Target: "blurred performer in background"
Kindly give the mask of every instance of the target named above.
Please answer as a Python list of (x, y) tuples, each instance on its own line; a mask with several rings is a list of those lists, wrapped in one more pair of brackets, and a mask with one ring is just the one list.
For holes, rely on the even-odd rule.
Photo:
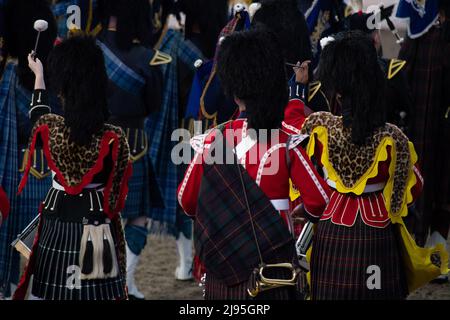
[[(192, 65), (187, 65), (184, 59), (179, 59), (178, 67), (179, 97), (178, 107), (179, 126), (194, 133), (194, 121), (200, 119), (200, 99), (203, 93), (203, 89), (211, 73), (215, 51), (220, 32), (228, 22), (228, 0), (211, 1), (207, 0), (179, 0), (176, 13), (181, 12), (186, 15), (184, 26), (185, 41), (181, 48), (186, 47), (191, 49), (184, 52), (185, 58), (192, 57), (194, 52), (201, 53), (201, 59), (197, 59), (196, 70), (192, 70)], [(192, 267), (192, 220), (186, 216), (177, 202), (176, 226), (174, 233), (177, 238), (177, 245), (180, 261), (175, 274), (177, 279), (184, 280), (194, 277), (198, 281), (200, 281), (202, 271), (197, 259)], [(177, 166), (177, 184), (182, 180), (186, 165)], [(203, 131), (211, 120), (205, 118)], [(214, 91), (213, 97), (217, 96), (218, 92)], [(193, 46), (198, 49), (192, 52)], [(219, 99), (220, 103), (224, 102)]]
[(171, 154), (178, 141), (172, 141), (172, 133), (180, 127), (180, 121), (187, 102), (187, 96), (195, 70), (195, 61), (204, 57), (200, 49), (184, 36), (182, 31), (186, 17), (180, 9), (179, 5), (184, 3), (178, 3), (166, 20), (157, 49), (168, 54), (169, 63), (161, 65), (164, 82), (161, 112), (149, 116), (145, 126), (147, 134), (153, 138), (148, 148), (155, 167), (156, 174), (165, 202), (165, 207), (160, 209), (156, 208), (152, 209), (152, 216), (150, 228), (151, 233), (168, 233), (173, 235), (176, 239), (179, 258), (179, 263), (175, 272), (175, 278), (179, 280), (192, 280), (193, 247), (192, 240), (192, 221), (181, 213), (177, 214), (178, 208), (176, 193), (178, 182), (179, 170), (183, 171), (181, 167), (172, 161)]
[(186, 17), (185, 32), (186, 39), (187, 39), (194, 43), (202, 52), (207, 59), (212, 59), (215, 53), (216, 43), (220, 32), (226, 24), (228, 20), (228, 0), (218, 0), (214, 1), (206, 0), (180, 0), (180, 10), (185, 13)]
[[(26, 270), (14, 295), (14, 299), (24, 299), (31, 284), (28, 300), (121, 300), (127, 297), (125, 280), (126, 266), (125, 241), (119, 212), (123, 209), (128, 189), (127, 183), (131, 172), (131, 165), (129, 149), (124, 133), (120, 128), (105, 123), (109, 115), (107, 104), (107, 91), (108, 79), (104, 64), (103, 54), (93, 38), (74, 36), (56, 46), (49, 56), (48, 71), (51, 85), (61, 98), (64, 110), (64, 117), (53, 114), (48, 100), (42, 62), (29, 54), (28, 59), (30, 68), (36, 76), (29, 116), (33, 126), (29, 147), (31, 154), (38, 144), (44, 149), (53, 178), (46, 197), (39, 200), (39, 225)], [(29, 158), (19, 188), (19, 193), (25, 189), (32, 162)]]
[[(8, 56), (3, 76), (0, 86), (0, 185), (10, 198), (11, 210), (9, 218), (0, 229), (0, 295), (7, 298), (12, 292), (11, 287), (16, 285), (19, 279), (20, 265), (19, 253), (10, 245), (15, 238), (29, 223), (37, 215), (39, 203), (44, 197), (51, 183), (51, 174), (44, 156), (42, 148), (36, 148), (32, 154), (26, 151), (26, 147), (32, 126), (28, 117), (28, 113), (34, 81), (34, 77), (28, 66), (27, 56), (34, 47), (37, 33), (33, 27), (35, 20), (44, 18), (48, 23), (48, 30), (41, 33), (37, 54), (38, 59), (46, 60), (56, 38), (56, 24), (52, 13), (46, 0), (9, 0), (5, 8), (5, 44), (8, 48)], [(17, 187), (24, 165), (29, 159), (33, 160), (28, 188), (21, 197), (16, 197)], [(54, 112), (59, 113), (59, 109), (55, 103)]]
[(165, 206), (164, 205), (154, 171), (148, 147), (153, 137), (148, 137), (144, 129), (145, 120), (151, 113), (160, 110), (163, 86), (160, 66), (169, 63), (170, 59), (164, 54), (149, 48), (151, 27), (150, 12), (150, 5), (148, 0), (107, 0), (106, 5), (106, 18), (104, 22), (105, 28), (97, 42), (104, 54), (107, 74), (110, 80), (108, 91), (108, 105), (111, 115), (108, 122), (121, 128), (125, 131), (130, 147), (131, 157), (133, 164), (133, 173), (129, 183), (129, 191), (126, 205), (122, 213), (122, 218), (126, 219), (125, 232), (127, 243), (127, 281), (129, 298), (144, 299), (144, 295), (136, 287), (134, 276), (140, 255), (146, 244), (148, 232), (148, 220), (152, 215), (152, 208)]
[(230, 21), (225, 25), (216, 39), (215, 44), (215, 53), (214, 58), (207, 61), (199, 61), (198, 68), (192, 85), (185, 117), (186, 121), (189, 121), (189, 130), (193, 133), (193, 121), (197, 120), (202, 122), (202, 130), (204, 131), (221, 123), (235, 118), (238, 113), (237, 111), (238, 107), (234, 101), (225, 95), (221, 86), (219, 78), (217, 76), (217, 67), (218, 69), (217, 57), (218, 49), (222, 40), (227, 36), (235, 32), (248, 29), (250, 28), (250, 18), (248, 13), (242, 5), (237, 5), (234, 11), (236, 12)]
[(321, 50), (320, 39), (344, 30), (345, 27), (344, 22), (345, 18), (354, 12), (359, 10), (362, 5), (355, 6), (355, 10), (350, 0), (317, 0), (313, 1), (307, 0), (298, 0), (298, 6), (305, 11), (303, 11), (310, 34), (313, 58), (311, 66), (313, 70), (317, 67), (319, 60)]
[[(277, 37), (279, 45), (286, 62), (295, 64), (299, 61), (312, 60), (311, 46), (308, 29), (303, 14), (298, 10), (295, 0), (261, 0), (259, 9), (255, 13), (252, 19), (252, 26), (263, 25), (272, 31)], [(292, 66), (286, 66), (287, 77), (290, 79), (294, 74)]]
[[(407, 116), (408, 118), (412, 109), (412, 98), (405, 70), (406, 61), (397, 59), (386, 59), (381, 56), (382, 52), (380, 31), (375, 24), (370, 22), (375, 20), (374, 13), (356, 13), (346, 18), (346, 27), (350, 30), (359, 30), (364, 32), (370, 36), (377, 51), (379, 56), (379, 62), (387, 80), (386, 85), (386, 93), (387, 122), (397, 125), (406, 134), (408, 134)], [(340, 114), (340, 110), (334, 110), (336, 114)]]
[[(180, 5), (180, 10), (186, 14), (185, 33), (186, 38), (196, 45), (201, 51), (205, 59), (199, 60), (196, 66), (197, 70), (193, 79), (188, 97), (188, 101), (183, 113), (184, 121), (183, 126), (194, 133), (193, 125), (194, 121), (202, 121), (203, 130), (205, 130), (213, 124), (217, 124), (217, 118), (219, 111), (225, 106), (232, 105), (230, 114), (223, 115), (227, 121), (233, 115), (236, 106), (225, 98), (215, 76), (215, 60), (216, 48), (220, 37), (234, 31), (239, 21), (244, 20), (234, 17), (230, 23), (228, 18), (229, 10), (229, 0), (219, 0), (214, 3), (207, 0), (181, 0)], [(210, 110), (206, 107), (211, 106)]]
[[(424, 8), (419, 5), (415, 7), (404, 1), (400, 1), (397, 16), (410, 18), (408, 27), (410, 39), (405, 42), (398, 57), (407, 61), (406, 70), (413, 95), (413, 102), (414, 114), (411, 120), (411, 137), (416, 146), (425, 180), (424, 195), (418, 203), (418, 209), (423, 216), (423, 221), (418, 225), (420, 229), (416, 230), (418, 241), (424, 245), (428, 235), (428, 228), (430, 228), (431, 236), (429, 244), (445, 243), (448, 236), (450, 220), (450, 151), (448, 147), (450, 139), (450, 1), (439, 1), (439, 8), (437, 0), (427, 0)], [(417, 10), (425, 9), (426, 14), (421, 17)], [(447, 281), (448, 277), (441, 277), (440, 280)]]
[(174, 11), (177, 5), (178, 0), (149, 0), (151, 7), (151, 19), (152, 23), (151, 44), (153, 46), (158, 46), (157, 42), (161, 39), (162, 34), (164, 30), (166, 21), (167, 21), (168, 15)]
[[(87, 34), (98, 35), (102, 28), (101, 22), (100, 20), (103, 0), (51, 0), (52, 6), (52, 10), (56, 18), (58, 27), (58, 38), (61, 40), (67, 37), (69, 32), (68, 23), (71, 24), (80, 23), (80, 25), (73, 26), (82, 30)], [(80, 10), (80, 21), (76, 21), (75, 15), (78, 11), (74, 10), (76, 5)]]

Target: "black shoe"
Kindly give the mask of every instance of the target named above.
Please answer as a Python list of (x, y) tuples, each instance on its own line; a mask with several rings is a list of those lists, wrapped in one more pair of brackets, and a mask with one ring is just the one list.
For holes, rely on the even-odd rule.
[(136, 296), (129, 294), (128, 297), (129, 301), (130, 300), (142, 301), (146, 299), (144, 298), (137, 298)]
[(449, 282), (449, 280), (448, 275), (442, 275), (438, 277), (437, 278), (432, 280), (431, 283), (436, 284), (445, 284)]

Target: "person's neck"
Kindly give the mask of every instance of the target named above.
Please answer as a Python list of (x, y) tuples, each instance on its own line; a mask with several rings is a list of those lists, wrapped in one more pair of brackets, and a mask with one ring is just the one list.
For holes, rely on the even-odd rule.
[(112, 15), (109, 19), (108, 28), (109, 31), (116, 31), (117, 27), (117, 17), (113, 16)]
[(239, 99), (235, 99), (235, 102), (238, 106), (239, 112), (244, 112), (246, 111), (246, 107), (245, 103), (241, 100)]
[(200, 27), (198, 23), (194, 23), (191, 29), (191, 30), (193, 33), (200, 34), (201, 32), (201, 31)]

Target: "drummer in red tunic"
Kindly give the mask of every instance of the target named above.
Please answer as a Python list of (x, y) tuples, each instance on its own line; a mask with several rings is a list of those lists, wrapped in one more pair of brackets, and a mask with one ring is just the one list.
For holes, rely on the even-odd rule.
[[(318, 174), (301, 146), (306, 136), (296, 135), (291, 137), (288, 148), (287, 144), (290, 134), (280, 126), (284, 116), (284, 110), (289, 100), (283, 59), (273, 40), (273, 36), (266, 31), (253, 30), (230, 36), (222, 42), (219, 57), (219, 74), (223, 85), (239, 106), (240, 112), (238, 119), (224, 124), (223, 137), (234, 146), (237, 159), (279, 212), (292, 233), (292, 225), (289, 212), (289, 204), (290, 178), (297, 186), (301, 193), (306, 212), (311, 219), (317, 219), (322, 213), (329, 200), (329, 188)], [(196, 137), (190, 141), (196, 152), (178, 189), (178, 200), (185, 212), (195, 219), (201, 183), (204, 171), (203, 165), (218, 131)], [(228, 287), (216, 279), (210, 279), (207, 271), (206, 284), (206, 299), (242, 298), (241, 287), (233, 288)], [(255, 137), (251, 132), (265, 129), (272, 133), (271, 138), (264, 141)], [(308, 72), (304, 64), (299, 70), (299, 79), (308, 78), (301, 73)], [(304, 105), (301, 100), (294, 100), (290, 104)], [(231, 58), (239, 52), (239, 59)], [(287, 154), (291, 160), (288, 166)], [(262, 46), (266, 50), (261, 53)]]

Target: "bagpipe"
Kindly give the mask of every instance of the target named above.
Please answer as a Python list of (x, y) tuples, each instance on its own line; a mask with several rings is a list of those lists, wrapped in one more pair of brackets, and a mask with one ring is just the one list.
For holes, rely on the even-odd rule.
[[(313, 53), (313, 60), (312, 67), (317, 67), (322, 48), (320, 44), (321, 39), (339, 32), (349, 30), (349, 17), (357, 13), (362, 15), (362, 1), (358, 0), (318, 0), (313, 2), (307, 10), (303, 9), (310, 34)], [(375, 9), (368, 23), (374, 28), (378, 28), (381, 22), (386, 21), (387, 25), (394, 36), (398, 44), (402, 43), (404, 39), (400, 35), (391, 18), (396, 6), (395, 4), (385, 7), (382, 3), (374, 8)], [(397, 6), (397, 17), (412, 17), (414, 21), (409, 4), (417, 0), (402, 0)]]

